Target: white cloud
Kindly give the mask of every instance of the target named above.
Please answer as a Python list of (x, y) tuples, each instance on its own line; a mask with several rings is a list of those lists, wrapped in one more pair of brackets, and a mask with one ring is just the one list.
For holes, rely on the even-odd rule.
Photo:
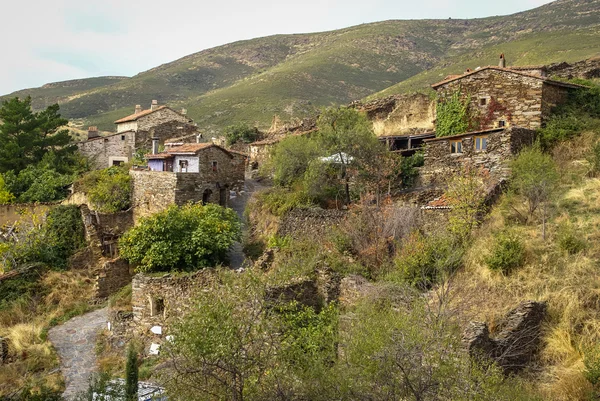
[(439, 18), (460, 18), (512, 13), (544, 4), (549, 0), (506, 0), (502, 2), (484, 2), (473, 0), (423, 0), (419, 2), (404, 0), (306, 0), (302, 1), (246, 0), (213, 1), (163, 0), (107, 0), (92, 3), (79, 0), (63, 0), (41, 1), (25, 0), (3, 4), (0, 19), (0, 36), (4, 38), (0, 68), (0, 94), (55, 81), (102, 75), (131, 75), (204, 49), (239, 40), (281, 33), (302, 33), (336, 29), (367, 22), (390, 19)]

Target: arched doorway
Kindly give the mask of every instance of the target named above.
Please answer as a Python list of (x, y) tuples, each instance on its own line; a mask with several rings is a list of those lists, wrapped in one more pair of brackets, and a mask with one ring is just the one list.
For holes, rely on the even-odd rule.
[(202, 203), (203, 205), (209, 203), (212, 195), (212, 190), (208, 189), (207, 189), (203, 192), (202, 199)]

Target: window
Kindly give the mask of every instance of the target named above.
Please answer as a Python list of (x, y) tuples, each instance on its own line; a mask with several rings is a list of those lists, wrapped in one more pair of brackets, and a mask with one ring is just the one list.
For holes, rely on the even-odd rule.
[(217, 171), (217, 165), (218, 167), (217, 161), (212, 161), (212, 171), (215, 172)]
[(488, 148), (487, 147), (488, 136), (479, 136), (475, 137), (475, 150), (478, 151), (484, 151)]
[(121, 135), (121, 140), (125, 141), (124, 140), (126, 139), (125, 135)]
[(499, 121), (498, 122), (498, 127), (504, 127), (506, 126), (506, 122), (505, 120), (501, 120)]
[(112, 162), (112, 166), (120, 166), (124, 164), (124, 161), (120, 160), (113, 160)]
[(487, 103), (487, 98), (480, 98), (479, 101), (479, 105), (481, 106), (485, 106)]
[(154, 299), (150, 298), (150, 316), (155, 317), (153, 316), (158, 316), (162, 314), (164, 315), (165, 309), (165, 303), (164, 299), (160, 298), (156, 298)]
[(462, 152), (462, 140), (452, 140), (450, 141), (451, 149), (451, 153), (454, 154), (461, 154)]
[(187, 172), (188, 168), (188, 160), (180, 160), (179, 163), (179, 172)]

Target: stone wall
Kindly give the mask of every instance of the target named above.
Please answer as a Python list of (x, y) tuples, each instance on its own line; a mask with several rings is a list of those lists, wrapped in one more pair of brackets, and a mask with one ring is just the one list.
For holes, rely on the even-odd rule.
[(553, 85), (545, 84), (544, 83), (542, 93), (542, 123), (544, 124), (552, 114), (554, 108), (558, 105), (565, 102), (569, 95), (569, 89)]
[(121, 161), (128, 162), (132, 157), (135, 147), (135, 133), (130, 131), (102, 137), (94, 138), (77, 144), (79, 151), (84, 155), (89, 158), (91, 164), (94, 169), (101, 169), (106, 168), (112, 165), (114, 161)]
[(52, 208), (58, 205), (58, 203), (44, 203), (42, 204), (14, 204), (0, 205), (0, 227), (5, 226), (11, 226), (15, 224), (29, 224), (35, 222), (40, 222), (45, 219), (47, 212)]
[(356, 102), (352, 103), (351, 106), (361, 111), (366, 112), (369, 119), (373, 124), (374, 131), (377, 136), (398, 135), (412, 133), (416, 131), (426, 131), (434, 129), (435, 111), (435, 102), (429, 95), (418, 93), (413, 94), (397, 95), (371, 101), (366, 103)]
[(94, 212), (96, 217), (96, 223), (100, 226), (103, 233), (112, 234), (118, 236), (122, 235), (126, 231), (134, 225), (133, 220), (133, 210), (129, 208), (129, 210), (112, 213), (102, 213)]
[(289, 236), (296, 239), (303, 238), (320, 238), (328, 233), (330, 229), (340, 223), (346, 217), (346, 212), (342, 210), (327, 210), (319, 208), (300, 208), (293, 209), (285, 214), (281, 220), (278, 228), (277, 235), (282, 236)]
[(211, 271), (200, 271), (195, 273), (178, 276), (167, 274), (160, 277), (153, 277), (141, 274), (134, 275), (132, 282), (132, 300), (133, 320), (143, 332), (151, 327), (157, 325), (162, 326), (172, 320), (182, 316), (192, 305), (195, 293), (209, 285), (213, 277)]
[[(425, 152), (425, 163), (420, 172), (422, 185), (440, 185), (449, 177), (463, 172), (466, 167), (480, 169), (488, 173), (491, 179), (499, 181), (506, 178), (509, 174), (508, 163), (519, 150), (527, 145), (531, 145), (535, 138), (535, 131), (513, 127), (512, 128), (502, 129), (480, 133), (472, 133), (448, 137), (444, 137), (426, 141)], [(478, 135), (488, 135), (487, 142), (487, 149), (483, 151), (475, 151), (474, 144), (474, 138)], [(458, 140), (462, 140), (462, 153), (454, 154), (450, 151), (450, 140)]]
[(103, 263), (96, 275), (95, 292), (95, 298), (106, 298), (112, 294), (115, 293), (132, 281), (132, 276), (129, 264), (124, 259), (116, 258), (118, 259), (109, 260)]
[[(450, 96), (456, 92), (460, 92), (463, 97), (470, 96), (470, 110), (476, 115), (472, 117), (480, 120), (484, 118), (488, 112), (492, 99), (500, 105), (501, 109), (494, 113), (493, 118), (479, 128), (484, 129), (498, 127), (498, 120), (504, 120), (510, 125), (534, 129), (540, 128), (542, 121), (542, 99), (544, 82), (540, 79), (510, 72), (491, 69), (487, 69), (448, 83), (438, 88), (438, 97), (442, 99)], [(485, 105), (480, 105), (480, 99), (487, 99)]]
[(137, 120), (137, 125), (135, 143), (136, 148), (151, 148), (151, 137), (158, 137), (161, 143), (170, 138), (186, 135), (194, 132), (198, 129), (192, 124), (192, 120), (188, 117), (177, 112), (167, 107), (158, 110), (145, 116), (141, 117)]
[(159, 212), (165, 209), (170, 205), (175, 203), (175, 192), (177, 185), (177, 174), (169, 172), (162, 172), (146, 171), (130, 170), (130, 174), (132, 178), (132, 196), (133, 218), (135, 222), (139, 217), (146, 216)]

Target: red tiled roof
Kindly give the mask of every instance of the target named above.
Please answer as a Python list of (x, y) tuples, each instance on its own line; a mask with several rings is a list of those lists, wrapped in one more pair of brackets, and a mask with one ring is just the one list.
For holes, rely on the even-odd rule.
[(174, 156), (174, 155), (164, 152), (156, 154), (146, 154), (145, 157), (147, 159), (152, 159), (154, 160), (159, 159), (166, 159), (173, 158)]
[(448, 200), (445, 196), (446, 195), (442, 195), (442, 196), (433, 200), (429, 202), (424, 206), (421, 208), (426, 209), (450, 209), (451, 207)]
[(498, 67), (499, 66), (485, 66), (472, 71), (467, 72), (461, 75), (454, 76), (450, 76), (443, 80), (430, 86), (435, 89), (446, 84), (463, 78), (468, 76), (473, 75), (485, 70), (495, 70), (500, 71), (507, 72), (519, 75), (544, 81), (549, 84), (573, 88), (584, 88), (584, 86), (580, 85), (551, 80), (540, 76), (526, 73), (515, 69)]
[(211, 143), (188, 143), (182, 145), (173, 147), (168, 150), (168, 153), (174, 154), (177, 153), (195, 153), (200, 150), (215, 146), (218, 146)]
[(115, 121), (114, 123), (117, 124), (126, 122), (135, 121), (141, 117), (148, 115), (156, 111), (163, 109), (167, 107), (163, 105), (155, 109), (150, 109), (144, 110), (136, 114), (136, 113), (127, 116)]

